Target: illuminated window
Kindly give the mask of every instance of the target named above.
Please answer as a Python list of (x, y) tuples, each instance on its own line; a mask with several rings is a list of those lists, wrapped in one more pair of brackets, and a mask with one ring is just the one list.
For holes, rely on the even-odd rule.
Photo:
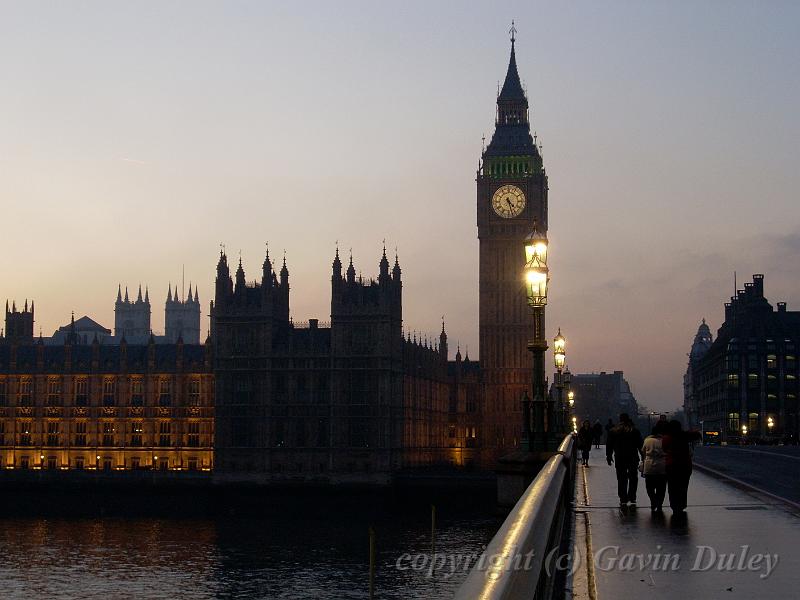
[(767, 355), (767, 368), (769, 369), (773, 369), (777, 368), (777, 358), (775, 354), (771, 354)]
[(60, 406), (62, 398), (61, 395), (61, 378), (49, 378), (47, 386), (47, 406)]
[(75, 446), (86, 446), (86, 439), (87, 423), (84, 421), (79, 421), (75, 423)]
[(757, 388), (758, 388), (759, 384), (758, 379), (758, 375), (753, 373), (749, 373), (751, 374), (748, 374), (748, 387), (752, 389)]
[(131, 406), (140, 407), (144, 405), (144, 390), (143, 379), (140, 377), (135, 377), (131, 379)]
[(190, 447), (200, 447), (200, 423), (196, 421), (190, 421), (187, 425), (188, 432), (187, 445)]
[(102, 426), (103, 434), (103, 441), (102, 445), (107, 447), (114, 446), (114, 434), (115, 430), (113, 422), (103, 422)]
[(131, 425), (132, 426), (131, 445), (137, 447), (142, 447), (142, 441), (143, 425), (141, 421), (133, 421)]
[(739, 431), (739, 425), (740, 421), (738, 413), (728, 413), (728, 427), (729, 431)]
[(86, 378), (80, 378), (75, 380), (75, 405), (79, 407), (84, 407), (88, 405), (88, 382)]
[(738, 374), (728, 374), (727, 379), (729, 387), (738, 387), (739, 381)]
[(32, 428), (31, 421), (22, 421), (19, 423), (20, 437), (20, 446), (31, 446), (31, 436)]
[(170, 422), (166, 421), (159, 422), (159, 446), (163, 447), (167, 447), (171, 446), (170, 426)]
[(748, 429), (750, 432), (754, 432), (757, 430), (759, 422), (759, 414), (755, 412), (748, 413)]
[(116, 383), (115, 379), (111, 378), (106, 378), (103, 382), (103, 406), (107, 407), (111, 407), (115, 406), (116, 402), (115, 393), (116, 395)]
[(163, 378), (159, 380), (159, 406), (164, 407), (171, 406), (172, 401), (171, 386), (171, 380), (167, 378)]
[(31, 406), (32, 402), (32, 382), (30, 378), (22, 378), (19, 383), (18, 404), (20, 406)]
[(193, 407), (200, 406), (200, 378), (193, 378), (189, 381), (188, 400), (188, 404)]
[(47, 446), (59, 446), (59, 421), (49, 421), (47, 424)]

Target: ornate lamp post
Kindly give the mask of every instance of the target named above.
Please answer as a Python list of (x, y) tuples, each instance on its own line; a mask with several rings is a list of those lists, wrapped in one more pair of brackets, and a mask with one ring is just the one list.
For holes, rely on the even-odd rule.
[(567, 430), (570, 419), (573, 413), (574, 399), (575, 395), (571, 388), (571, 373), (569, 367), (566, 365), (564, 372), (563, 380), (567, 398), (567, 402), (564, 403), (562, 407), (564, 417), (563, 418), (564, 429)]
[[(533, 357), (532, 384), (533, 428), (531, 428), (530, 421), (525, 421), (523, 434), (528, 434), (528, 450), (538, 449), (547, 451), (548, 433), (553, 424), (552, 402), (547, 401), (544, 360), (544, 356), (548, 346), (545, 337), (545, 308), (547, 301), (547, 287), (549, 280), (549, 271), (547, 265), (548, 240), (544, 234), (538, 231), (535, 220), (533, 230), (525, 239), (526, 264), (524, 270), (524, 276), (527, 301), (533, 315), (533, 336), (527, 346)], [(530, 416), (530, 409), (526, 400), (527, 394), (523, 398), (523, 412)]]
[(552, 426), (548, 426), (549, 433), (562, 433), (567, 431), (567, 424), (565, 419), (566, 415), (564, 410), (563, 395), (564, 385), (563, 376), (563, 372), (566, 362), (566, 341), (559, 328), (553, 342), (554, 360), (556, 371), (555, 386), (557, 393), (557, 408), (555, 412), (558, 416)]
[(767, 421), (767, 425), (769, 436), (771, 437), (775, 423), (773, 418), (772, 416), (768, 416)]

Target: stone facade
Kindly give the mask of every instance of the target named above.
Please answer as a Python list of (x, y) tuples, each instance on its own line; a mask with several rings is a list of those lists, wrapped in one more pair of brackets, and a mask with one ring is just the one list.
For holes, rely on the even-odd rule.
[(346, 481), (387, 481), (391, 473), (406, 467), (438, 464), (448, 461), (444, 450), (448, 393), (446, 336), (443, 330), (438, 348), (402, 336), (402, 274), (397, 259), (391, 271), (385, 253), (380, 262), (377, 280), (356, 278), (352, 257), (345, 274), (337, 251), (332, 268), (331, 293), (331, 323), (323, 327), (314, 319), (302, 327), (291, 321), (289, 306), (289, 274), (285, 259), (279, 273), (275, 274), (268, 254), (264, 262), (260, 282), (246, 283), (241, 261), (233, 278), (225, 254), (221, 254), (217, 269), (216, 291), (211, 313), (215, 360), (217, 428), (215, 450), (217, 471), (229, 479), (266, 480), (284, 478)]
[(77, 343), (77, 337), (72, 337), (61, 346), (46, 346), (40, 342), (22, 344), (11, 341), (0, 342), (0, 467), (11, 469), (102, 469), (110, 471), (144, 469), (182, 470), (210, 470), (213, 466), (214, 411), (210, 347), (198, 345), (132, 345), (102, 346), (96, 342), (89, 345)]
[[(483, 386), (483, 427), (479, 437), (483, 450), (484, 464), (489, 467), (500, 456), (518, 447), (522, 426), (521, 396), (525, 390), (530, 391), (532, 366), (532, 358), (527, 346), (533, 327), (533, 319), (527, 303), (522, 277), (525, 262), (524, 239), (532, 230), (535, 221), (540, 232), (546, 233), (548, 212), (548, 182), (541, 155), (531, 133), (527, 98), (520, 81), (513, 42), (505, 81), (497, 99), (496, 127), (490, 143), (483, 153), (477, 174), (477, 221), (479, 244), (479, 339), (480, 373)], [(520, 212), (505, 213), (493, 204), (494, 197), (505, 186), (512, 186), (523, 193), (524, 205)]]
[(785, 303), (777, 303), (777, 310), (764, 297), (764, 275), (757, 274), (725, 306), (725, 319), (710, 347), (691, 365), (692, 391), (690, 410), (698, 423), (702, 422), (704, 431), (716, 431), (723, 442), (735, 443), (744, 440), (797, 440), (800, 429), (798, 402), (798, 350), (800, 346), (800, 311), (788, 311)]

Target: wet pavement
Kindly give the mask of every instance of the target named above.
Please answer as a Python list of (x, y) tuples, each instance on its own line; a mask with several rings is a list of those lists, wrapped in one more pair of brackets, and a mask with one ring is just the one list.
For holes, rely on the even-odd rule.
[[(604, 449), (593, 450), (589, 468), (577, 467), (577, 486), (576, 547), (584, 559), (575, 580), (574, 597), (606, 599), (632, 598), (661, 599), (758, 599), (798, 597), (797, 585), (800, 562), (797, 551), (797, 541), (800, 537), (800, 515), (794, 514), (786, 506), (766, 497), (743, 491), (698, 471), (693, 472), (688, 493), (689, 505), (684, 518), (674, 516), (666, 500), (663, 515), (652, 515), (643, 479), (639, 479), (638, 508), (619, 506), (614, 468), (604, 462)], [(589, 545), (594, 559), (590, 564), (585, 559)]]
[(766, 446), (750, 445), (748, 446), (718, 446), (696, 447), (695, 452), (695, 462), (796, 503), (800, 503), (800, 446)]

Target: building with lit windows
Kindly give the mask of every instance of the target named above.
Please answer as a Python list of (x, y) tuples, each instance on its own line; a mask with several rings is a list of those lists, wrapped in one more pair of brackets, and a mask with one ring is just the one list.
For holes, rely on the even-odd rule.
[(124, 341), (118, 345), (84, 344), (73, 331), (60, 346), (49, 346), (33, 339), (32, 307), (29, 318), (23, 317), (28, 311), (6, 313), (6, 337), (0, 341), (0, 469), (66, 469), (115, 471), (148, 469), (200, 471), (213, 469), (214, 392), (210, 345), (158, 344), (130, 345)]
[(800, 312), (787, 310), (786, 303), (780, 301), (775, 309), (764, 296), (764, 275), (756, 274), (725, 306), (725, 319), (711, 345), (692, 366), (692, 411), (705, 431), (717, 431), (723, 441), (734, 443), (742, 441), (798, 439), (798, 345), (800, 341)]

